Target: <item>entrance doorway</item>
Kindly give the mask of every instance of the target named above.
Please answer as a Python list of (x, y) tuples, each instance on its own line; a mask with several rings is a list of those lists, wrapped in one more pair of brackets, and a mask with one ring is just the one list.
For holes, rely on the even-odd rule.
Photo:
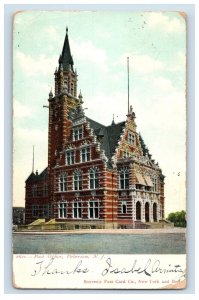
[(141, 220), (141, 204), (139, 200), (136, 204), (136, 220)]
[(155, 202), (153, 205), (153, 221), (156, 222), (157, 222), (157, 205)]
[(149, 222), (149, 204), (147, 201), (145, 204), (145, 221), (148, 222)]

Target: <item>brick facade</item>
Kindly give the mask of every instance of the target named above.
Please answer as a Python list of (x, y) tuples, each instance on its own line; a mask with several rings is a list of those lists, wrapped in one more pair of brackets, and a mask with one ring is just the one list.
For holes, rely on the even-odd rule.
[(117, 124), (113, 123), (109, 126), (105, 126), (87, 117), (82, 106), (83, 102), (81, 93), (77, 98), (77, 75), (73, 68), (73, 61), (70, 50), (67, 31), (62, 52), (59, 61), (59, 65), (55, 72), (55, 85), (54, 94), (50, 91), (49, 100), (48, 167), (40, 174), (32, 172), (26, 181), (26, 203), (25, 218), (27, 225), (40, 217), (47, 221), (54, 219), (58, 222), (67, 222), (83, 228), (84, 224), (91, 224), (91, 228), (98, 227), (101, 223), (105, 227), (137, 227), (140, 223), (151, 222), (156, 222), (164, 218), (164, 177), (158, 165), (152, 158), (141, 137), (137, 132), (137, 127), (135, 121), (135, 114), (131, 107), (126, 120)]

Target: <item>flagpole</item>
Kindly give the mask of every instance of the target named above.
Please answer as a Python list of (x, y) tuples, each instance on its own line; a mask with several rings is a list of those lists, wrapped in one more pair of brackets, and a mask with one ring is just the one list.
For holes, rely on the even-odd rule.
[(33, 154), (32, 167), (32, 171), (34, 174), (34, 144), (33, 146)]
[(128, 115), (129, 113), (129, 57), (127, 57), (127, 70), (128, 84)]

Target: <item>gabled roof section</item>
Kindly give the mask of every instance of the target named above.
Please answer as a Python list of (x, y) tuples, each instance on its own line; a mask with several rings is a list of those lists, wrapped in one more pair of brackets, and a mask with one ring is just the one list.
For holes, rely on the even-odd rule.
[(124, 127), (125, 127), (125, 122), (121, 122), (117, 124), (113, 124), (109, 126), (105, 126), (87, 117), (87, 121), (89, 122), (91, 127), (94, 131), (95, 135), (97, 136), (99, 141), (101, 143), (101, 147), (105, 152), (105, 154), (109, 160), (110, 160), (114, 153), (121, 135)]
[(62, 51), (62, 54), (60, 55), (59, 62), (59, 69), (62, 65), (64, 71), (72, 70), (74, 73), (73, 66), (74, 64), (70, 49), (70, 46), (68, 36), (68, 28), (66, 28), (66, 34)]
[(47, 166), (39, 175), (38, 172), (34, 173), (33, 171), (26, 180), (25, 182), (28, 183), (26, 182), (36, 181), (40, 181), (45, 180), (48, 176), (48, 171)]
[(25, 182), (31, 181), (35, 179), (36, 175), (32, 172), (28, 177)]

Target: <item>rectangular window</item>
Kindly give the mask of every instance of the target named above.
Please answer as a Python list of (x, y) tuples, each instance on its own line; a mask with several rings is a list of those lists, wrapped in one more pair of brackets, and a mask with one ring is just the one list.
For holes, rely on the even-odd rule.
[(78, 141), (76, 140), (81, 140), (83, 137), (83, 129), (81, 128), (76, 128), (74, 129), (73, 130), (73, 140)]
[(65, 192), (67, 189), (67, 181), (66, 174), (64, 173), (62, 174), (60, 174), (59, 177), (59, 191), (61, 192)]
[(48, 218), (49, 216), (49, 209), (48, 205), (43, 205), (43, 216), (44, 218)]
[(67, 211), (66, 202), (62, 202), (58, 204), (58, 218), (63, 219), (64, 217), (65, 219), (67, 215)]
[(129, 189), (129, 174), (127, 170), (126, 171), (122, 170), (121, 172), (120, 170), (119, 179), (119, 183), (120, 189)]
[(124, 150), (123, 153), (123, 158), (127, 158), (130, 157), (130, 153)]
[(126, 214), (127, 212), (127, 205), (126, 201), (122, 201), (121, 204), (121, 212), (122, 214)]
[(39, 215), (39, 206), (37, 205), (32, 205), (32, 216), (34, 217), (38, 217)]
[(81, 162), (85, 162), (90, 161), (90, 148), (89, 147), (81, 149)]
[(71, 83), (71, 95), (74, 96), (74, 85), (75, 84)]
[(90, 201), (89, 204), (89, 218), (92, 219), (98, 219), (99, 217), (99, 202), (97, 201)]
[(48, 196), (48, 185), (45, 183), (43, 187), (43, 195), (44, 197)]
[(72, 150), (68, 151), (66, 153), (66, 163), (67, 165), (71, 165), (74, 164), (74, 151)]
[(82, 217), (82, 206), (81, 202), (74, 202), (73, 205), (73, 218), (78, 219)]
[(135, 138), (134, 133), (130, 132), (128, 134), (128, 141), (132, 146), (134, 144), (135, 140)]
[(37, 197), (37, 185), (33, 185), (32, 188), (32, 197)]
[(157, 192), (157, 178), (155, 177), (152, 178), (153, 184), (153, 191), (156, 192)]
[(76, 171), (75, 173), (74, 171), (74, 190), (82, 190), (82, 173), (80, 171)]
[(142, 185), (138, 184), (136, 184), (136, 189), (138, 190), (142, 190)]
[(95, 189), (99, 188), (99, 175), (98, 170), (92, 169), (91, 169), (89, 173), (89, 182), (90, 186), (89, 184), (90, 189)]

